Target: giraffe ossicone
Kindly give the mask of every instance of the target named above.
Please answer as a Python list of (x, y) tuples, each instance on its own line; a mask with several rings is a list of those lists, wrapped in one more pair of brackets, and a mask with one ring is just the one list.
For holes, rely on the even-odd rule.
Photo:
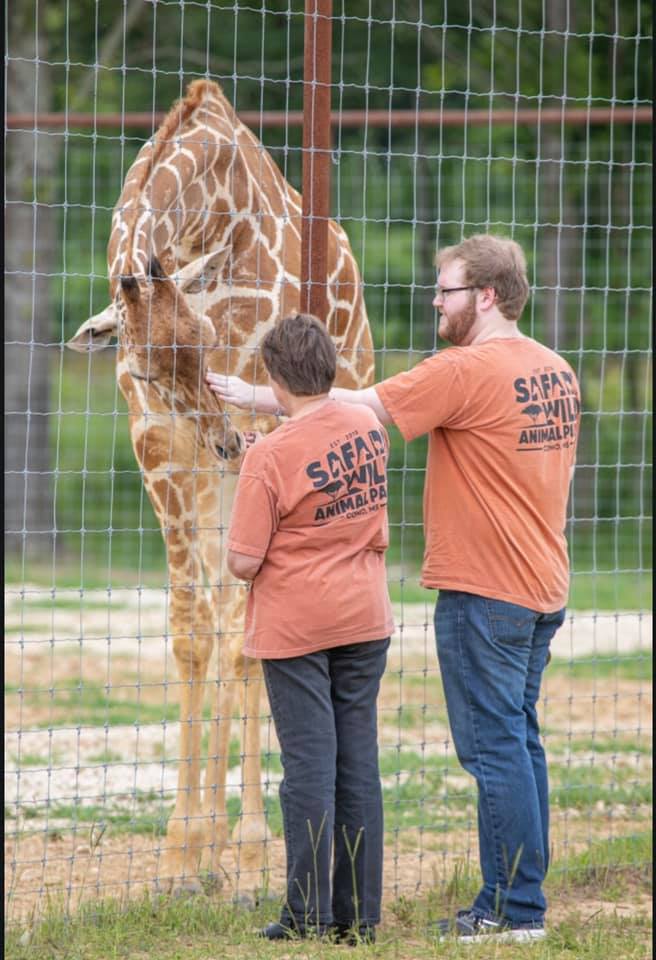
[[(284, 178), (265, 147), (241, 121), (216, 83), (198, 79), (172, 108), (155, 135), (141, 149), (128, 172), (113, 215), (108, 251), (111, 305), (83, 323), (67, 345), (81, 352), (97, 350), (118, 336), (117, 379), (128, 406), (131, 441), (167, 547), (168, 634), (179, 675), (180, 735), (177, 791), (158, 870), (161, 886), (197, 890), (204, 870), (218, 878), (225, 874), (220, 862), (225, 849), (231, 848), (230, 896), (252, 893), (267, 885), (267, 830), (261, 783), (260, 730), (263, 680), (260, 665), (242, 655), (245, 590), (226, 570), (224, 548), (246, 431), (270, 432), (278, 420), (220, 406), (205, 382), (205, 371), (236, 374), (254, 383), (267, 382), (258, 347), (266, 330), (300, 305), (301, 197)], [(327, 326), (338, 347), (338, 385), (359, 388), (373, 383), (373, 349), (359, 274), (345, 231), (332, 220), (329, 225)], [(226, 791), (231, 722), (240, 699), (242, 775), (241, 813), (229, 839)], [(212, 698), (204, 782), (201, 786), (204, 696)], [(208, 673), (212, 653), (218, 657), (216, 672)]]

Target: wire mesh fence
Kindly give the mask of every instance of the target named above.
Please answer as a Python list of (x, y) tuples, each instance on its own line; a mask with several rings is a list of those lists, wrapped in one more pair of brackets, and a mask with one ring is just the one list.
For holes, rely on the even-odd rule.
[[(245, 692), (257, 679), (238, 677), (235, 704), (224, 699), (232, 673), (218, 661), (234, 629), (223, 622), (217, 584), (229, 590), (230, 581), (200, 573), (188, 587), (212, 603), (209, 632), (214, 642), (200, 717), (180, 710), (189, 684), (176, 665), (170, 613), (178, 598), (164, 549), (169, 520), (153, 508), (131, 445), (128, 409), (116, 381), (116, 345), (83, 356), (64, 349), (77, 327), (109, 303), (107, 253), (113, 209), (137, 152), (158, 127), (128, 127), (131, 111), (165, 111), (195, 77), (215, 79), (237, 111), (282, 111), (290, 118), (302, 103), (303, 4), (292, 2), (240, 3), (110, 3), (73, 0), (67, 6), (21, 3), (8, 16), (6, 163), (6, 634), (5, 845), (7, 918), (20, 920), (56, 897), (71, 909), (84, 897), (132, 894), (165, 876), (169, 819), (181, 805), (180, 768), (196, 762), (217, 790), (216, 767), (226, 764), (226, 815), (206, 800), (199, 815), (183, 814), (189, 844), (195, 818), (207, 827), (198, 877), (230, 898), (283, 887), (284, 857), (277, 789), (283, 773), (265, 698), (258, 705), (259, 755), (247, 761)], [(417, 2), (335, 3), (333, 30), (333, 215), (346, 231), (360, 271), (375, 346), (377, 380), (407, 368), (439, 347), (433, 310), (434, 250), (479, 230), (503, 233), (521, 242), (529, 261), (531, 293), (522, 328), (566, 356), (582, 382), (583, 420), (568, 521), (572, 582), (568, 619), (554, 642), (541, 700), (541, 716), (551, 775), (553, 871), (567, 871), (577, 855), (613, 843), (627, 864), (645, 857), (639, 842), (650, 825), (651, 771), (651, 445), (651, 129), (635, 118), (648, 101), (651, 39), (642, 5), (591, 3), (586, 10), (529, 2), (459, 10)], [(455, 759), (435, 655), (431, 594), (419, 587), (425, 445), (391, 434), (389, 583), (398, 623), (380, 699), (380, 744), (386, 832), (386, 893), (390, 898), (442, 883), (477, 859), (475, 788)], [(267, 127), (264, 119), (252, 129), (290, 184), (301, 185), (302, 136), (299, 126)], [(252, 868), (250, 826), (259, 816), (244, 785), (262, 793), (267, 825), (267, 869)], [(75, 111), (118, 114), (118, 128), (47, 125), (45, 110), (68, 117)], [(461, 111), (461, 123), (396, 125), (396, 109)], [(194, 758), (180, 749), (180, 736), (197, 728), (201, 748)], [(361, 126), (339, 125), (345, 110), (362, 110)], [(228, 518), (219, 511), (217, 530), (197, 533), (220, 541)], [(367, 124), (367, 116), (383, 109), (390, 120), (384, 126)], [(226, 831), (232, 838), (219, 864), (213, 854)], [(587, 111), (588, 121), (569, 125), (565, 111)], [(541, 123), (541, 111), (560, 109), (561, 122)], [(469, 114), (487, 109), (488, 122), (471, 124)], [(32, 115), (32, 123), (12, 124), (11, 113)], [(600, 106), (608, 109), (606, 123), (589, 119)], [(520, 121), (517, 110), (535, 109), (531, 122)], [(216, 487), (229, 482), (215, 464)], [(189, 631), (206, 629), (191, 617)]]

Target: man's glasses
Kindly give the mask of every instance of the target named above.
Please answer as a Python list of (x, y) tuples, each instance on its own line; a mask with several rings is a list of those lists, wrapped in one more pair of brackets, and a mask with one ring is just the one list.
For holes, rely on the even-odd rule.
[(468, 290), (472, 290), (479, 289), (475, 286), (465, 286), (449, 288), (444, 288), (438, 285), (436, 288), (436, 297), (444, 297), (451, 293), (463, 291)]

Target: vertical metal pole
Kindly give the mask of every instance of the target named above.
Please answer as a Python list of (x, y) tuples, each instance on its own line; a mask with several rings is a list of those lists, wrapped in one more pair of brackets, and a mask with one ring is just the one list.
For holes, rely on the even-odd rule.
[(326, 323), (328, 311), (327, 284), (328, 262), (328, 224), (330, 213), (331, 107), (332, 0), (305, 0), (304, 76), (303, 125), (302, 246), (301, 259), (301, 311), (313, 314)]

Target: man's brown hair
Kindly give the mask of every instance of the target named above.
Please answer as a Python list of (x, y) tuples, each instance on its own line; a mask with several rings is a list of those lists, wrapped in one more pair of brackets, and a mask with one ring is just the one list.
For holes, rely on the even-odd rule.
[(518, 321), (529, 295), (526, 260), (521, 247), (513, 240), (488, 234), (477, 234), (466, 239), (459, 244), (439, 250), (436, 255), (435, 262), (438, 269), (447, 262), (460, 259), (464, 265), (463, 285), (480, 288), (493, 287), (496, 292), (498, 309), (508, 321)]
[(270, 376), (295, 396), (313, 396), (328, 392), (332, 386), (336, 375), (336, 352), (334, 344), (325, 327), (312, 315), (299, 313), (285, 317), (266, 334), (261, 345), (263, 361)]

